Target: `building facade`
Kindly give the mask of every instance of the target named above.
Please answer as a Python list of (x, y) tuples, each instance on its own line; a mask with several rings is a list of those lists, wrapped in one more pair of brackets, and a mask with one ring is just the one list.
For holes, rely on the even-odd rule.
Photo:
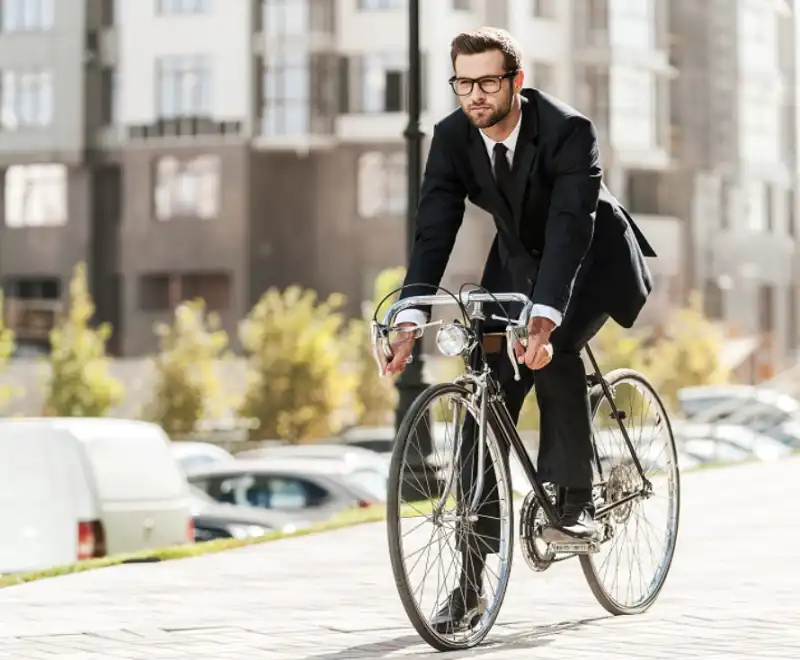
[[(31, 345), (42, 339), (41, 325), (64, 297), (74, 263), (87, 261), (99, 318), (115, 325), (114, 352), (130, 357), (155, 350), (154, 322), (166, 320), (179, 300), (202, 295), (235, 340), (236, 325), (268, 287), (299, 283), (325, 294), (344, 292), (350, 313), (358, 313), (378, 271), (405, 262), (406, 171), (407, 3), (401, 0), (3, 0), (0, 15), (0, 167), (3, 171), (3, 221), (0, 225), (0, 280)], [(434, 123), (458, 106), (450, 87), (449, 41), (456, 32), (486, 23), (508, 28), (521, 40), (526, 57), (526, 82), (586, 111), (598, 128), (607, 185), (632, 211), (661, 256), (653, 265), (659, 286), (643, 320), (654, 323), (692, 288), (703, 287), (717, 316), (749, 323), (766, 304), (755, 289), (743, 297), (732, 266), (743, 261), (742, 250), (756, 245), (764, 263), (754, 280), (776, 285), (771, 311), (781, 352), (797, 337), (796, 307), (789, 305), (799, 266), (787, 239), (796, 178), (796, 148), (767, 121), (772, 111), (782, 131), (794, 131), (794, 29), (773, 0), (442, 0), (422, 3), (423, 129), (429, 138)], [(444, 281), (447, 286), (478, 280), (494, 231), (493, 221), (481, 209), (469, 208)], [(728, 196), (726, 221), (715, 205), (724, 187)], [(741, 213), (737, 194), (750, 200), (749, 215)], [(755, 230), (766, 222), (786, 231)]]

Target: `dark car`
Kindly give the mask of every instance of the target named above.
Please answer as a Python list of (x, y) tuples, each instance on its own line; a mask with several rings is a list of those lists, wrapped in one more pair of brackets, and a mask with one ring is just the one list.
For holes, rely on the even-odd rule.
[(359, 507), (366, 507), (380, 503), (382, 499), (356, 481), (348, 481), (353, 478), (343, 471), (343, 462), (334, 460), (282, 459), (273, 458), (266, 460), (240, 460), (236, 464), (212, 465), (193, 471), (188, 477), (190, 483), (202, 490), (218, 502), (292, 513), (302, 519), (312, 521), (326, 520), (347, 509)]
[(246, 506), (219, 503), (197, 487), (190, 485), (190, 503), (195, 532), (194, 537), (195, 543), (222, 538), (234, 538), (241, 539), (261, 537), (271, 532), (290, 533), (308, 527), (311, 523), (291, 515), (277, 511), (268, 511)]

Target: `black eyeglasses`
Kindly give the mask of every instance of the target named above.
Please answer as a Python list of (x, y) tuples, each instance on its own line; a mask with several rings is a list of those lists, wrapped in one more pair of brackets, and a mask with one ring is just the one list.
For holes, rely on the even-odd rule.
[(512, 79), (517, 75), (518, 71), (512, 71), (502, 75), (488, 76), (484, 76), (478, 79), (453, 77), (449, 79), (450, 85), (456, 95), (461, 96), (466, 96), (472, 93), (475, 84), (477, 83), (479, 87), (484, 93), (491, 94), (499, 92), (505, 79)]

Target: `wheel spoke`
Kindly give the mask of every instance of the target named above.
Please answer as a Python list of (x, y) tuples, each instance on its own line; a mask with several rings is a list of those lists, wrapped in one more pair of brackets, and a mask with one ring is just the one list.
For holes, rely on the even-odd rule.
[(652, 485), (653, 493), (632, 498), (626, 497), (642, 490), (644, 483), (619, 426), (613, 418), (611, 404), (604, 395), (596, 394), (594, 412), (594, 438), (597, 462), (602, 466), (602, 473), (596, 469), (595, 490), (603, 495), (600, 507), (614, 505), (600, 519), (605, 539), (598, 553), (581, 557), (581, 564), (594, 593), (606, 609), (616, 614), (643, 611), (652, 604), (664, 583), (674, 552), (677, 533), (679, 504), (679, 473), (678, 458), (667, 413), (657, 395), (642, 376), (629, 371), (608, 375), (616, 409), (624, 414), (625, 430), (641, 466), (644, 478)]
[[(400, 429), (392, 461), (387, 519), (392, 565), (404, 607), (412, 623), (424, 639), (441, 650), (473, 647), (485, 636), (496, 618), (508, 583), (513, 545), (513, 511), (507, 461), (491, 428), (487, 429), (481, 508), (477, 518), (467, 513), (475, 489), (478, 445), (462, 433), (468, 420), (474, 429), (479, 415), (462, 386), (445, 384), (432, 387), (416, 401)], [(486, 604), (478, 617), (459, 629), (444, 633), (431, 624), (432, 617), (443, 607), (454, 592), (463, 597), (477, 570), (473, 568), (483, 555), (484, 559), (481, 575), (482, 595)], [(412, 469), (410, 457), (418, 454), (419, 434), (426, 430), (432, 440), (431, 458), (437, 470), (436, 479), (419, 479)], [(419, 501), (404, 500), (406, 482), (420, 494)], [(450, 487), (442, 511), (437, 508), (443, 494), (439, 490), (448, 483)]]

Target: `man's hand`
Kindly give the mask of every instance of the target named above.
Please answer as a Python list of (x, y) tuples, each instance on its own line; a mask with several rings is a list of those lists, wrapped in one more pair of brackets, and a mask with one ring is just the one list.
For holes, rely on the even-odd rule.
[(550, 342), (550, 336), (555, 326), (551, 320), (543, 317), (533, 317), (529, 322), (527, 348), (523, 347), (518, 341), (515, 346), (515, 354), (519, 363), (523, 363), (532, 370), (538, 370), (549, 364), (553, 356), (553, 348)]
[(400, 331), (398, 338), (391, 343), (391, 351), (393, 356), (386, 367), (386, 374), (399, 374), (403, 371), (411, 356), (416, 336), (414, 330), (417, 326), (413, 323), (403, 323), (399, 326), (408, 327), (410, 331)]

